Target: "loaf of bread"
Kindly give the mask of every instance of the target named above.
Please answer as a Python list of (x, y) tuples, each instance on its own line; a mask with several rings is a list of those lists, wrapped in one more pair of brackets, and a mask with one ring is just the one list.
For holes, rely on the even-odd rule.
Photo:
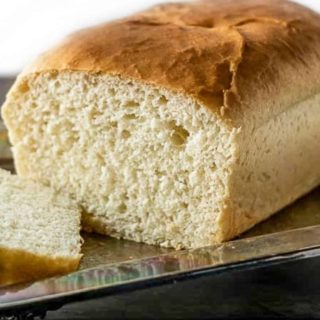
[(176, 248), (187, 248), (209, 245), (233, 238), (320, 184), (320, 15), (295, 3), (277, 0), (212, 0), (185, 3), (160, 5), (127, 18), (80, 31), (70, 36), (57, 46), (42, 55), (18, 77), (6, 100), (2, 113), (7, 126), (19, 175), (37, 180), (69, 193), (83, 208), (83, 224), (85, 229), (116, 237)]
[(13, 175), (6, 171), (0, 169), (0, 285), (32, 280), (57, 274), (67, 273), (76, 269), (79, 263), (81, 242), (80, 231), (80, 212), (77, 205), (68, 198), (57, 194), (49, 188)]

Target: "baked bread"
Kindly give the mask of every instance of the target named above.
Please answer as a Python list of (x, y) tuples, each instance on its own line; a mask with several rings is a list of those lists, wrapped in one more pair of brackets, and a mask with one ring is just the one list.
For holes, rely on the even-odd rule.
[(2, 113), (7, 126), (19, 175), (35, 179), (71, 194), (84, 209), (83, 224), (85, 229), (121, 238), (178, 248), (188, 248), (208, 245), (233, 238), (320, 184), (320, 15), (295, 3), (277, 0), (213, 0), (185, 3), (160, 5), (130, 17), (77, 32), (41, 56), (18, 77), (5, 102)]
[(57, 274), (67, 273), (76, 269), (81, 258), (80, 249), (81, 244), (80, 229), (80, 212), (76, 204), (68, 198), (58, 195), (49, 188), (13, 175), (6, 171), (0, 169), (0, 285), (32, 280)]

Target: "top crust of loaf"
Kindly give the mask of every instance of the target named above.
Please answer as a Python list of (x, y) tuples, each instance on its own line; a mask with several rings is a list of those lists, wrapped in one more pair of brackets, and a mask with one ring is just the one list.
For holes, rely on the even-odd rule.
[(192, 96), (233, 126), (241, 126), (249, 120), (256, 126), (284, 111), (292, 105), (313, 95), (320, 90), (320, 15), (306, 8), (292, 2), (276, 0), (210, 0), (185, 3), (159, 5), (141, 13), (119, 20), (77, 32), (65, 39), (61, 44), (40, 56), (36, 62), (26, 69), (22, 77), (31, 73), (68, 71), (72, 70), (93, 73), (113, 74), (156, 85), (187, 95)]

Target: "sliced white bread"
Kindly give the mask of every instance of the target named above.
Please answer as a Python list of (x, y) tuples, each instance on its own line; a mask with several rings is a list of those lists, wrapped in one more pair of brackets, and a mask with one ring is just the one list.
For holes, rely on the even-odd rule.
[(49, 188), (37, 183), (15, 176), (4, 170), (0, 169), (0, 285), (36, 279), (58, 274), (66, 273), (75, 270), (78, 266), (81, 257), (80, 250), (81, 246), (80, 227), (80, 213), (78, 207), (68, 198), (58, 194)]

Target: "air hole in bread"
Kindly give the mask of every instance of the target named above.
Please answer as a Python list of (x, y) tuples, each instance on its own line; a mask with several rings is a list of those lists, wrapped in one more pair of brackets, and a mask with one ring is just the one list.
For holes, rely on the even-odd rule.
[(96, 155), (98, 163), (101, 165), (104, 165), (106, 163), (105, 158), (101, 153), (97, 153)]
[(175, 146), (179, 147), (183, 146), (186, 142), (187, 138), (189, 137), (189, 133), (186, 129), (179, 125), (177, 125), (174, 121), (170, 121), (168, 125), (171, 130), (170, 137), (171, 141)]
[(123, 130), (121, 134), (121, 137), (125, 139), (128, 139), (131, 135), (131, 133), (127, 130)]
[(137, 119), (137, 116), (134, 114), (126, 114), (123, 118), (123, 119), (128, 120), (133, 120)]
[(99, 110), (95, 108), (96, 109), (92, 109), (89, 113), (89, 118), (92, 120), (96, 120), (99, 116), (103, 115), (102, 114)]
[(183, 208), (188, 208), (188, 204), (184, 202), (182, 202), (181, 205)]
[(118, 124), (116, 121), (111, 121), (109, 126), (111, 127), (109, 128), (117, 128)]
[(61, 87), (61, 83), (58, 81), (57, 80), (54, 84), (55, 89), (59, 89)]
[(114, 88), (108, 88), (108, 94), (113, 97), (115, 96), (116, 92)]
[(139, 107), (140, 104), (138, 102), (131, 100), (129, 101), (127, 101), (124, 105), (124, 107), (131, 108)]
[(159, 99), (159, 103), (162, 105), (166, 105), (168, 103), (168, 99), (163, 95), (161, 95), (161, 97)]
[(210, 167), (211, 170), (214, 171), (217, 169), (217, 166), (215, 162), (213, 162)]
[(127, 209), (127, 205), (125, 203), (121, 203), (119, 207), (118, 206), (118, 211), (121, 213), (125, 213)]

